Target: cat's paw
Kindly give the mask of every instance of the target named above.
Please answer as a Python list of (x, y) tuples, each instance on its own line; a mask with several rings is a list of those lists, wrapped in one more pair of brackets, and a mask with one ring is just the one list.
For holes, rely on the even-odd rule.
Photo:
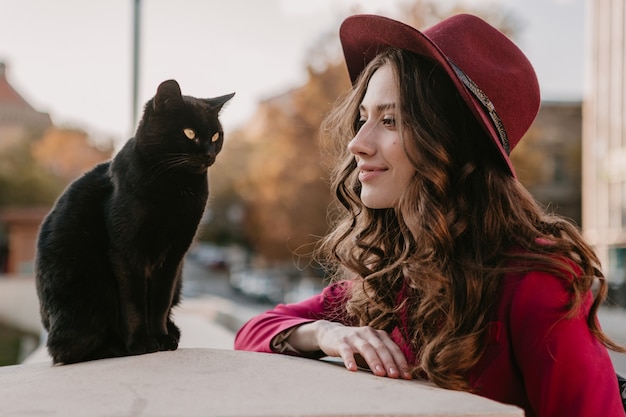
[(175, 325), (168, 317), (167, 324), (167, 332), (170, 336), (175, 338), (177, 342), (180, 340), (181, 333), (180, 330), (177, 325)]
[(156, 352), (160, 350), (160, 345), (157, 339), (149, 336), (143, 337), (135, 337), (127, 346), (128, 353), (131, 355), (137, 355)]
[(167, 351), (176, 350), (178, 347), (178, 339), (170, 335), (160, 335), (156, 337), (159, 345), (159, 350), (162, 351)]

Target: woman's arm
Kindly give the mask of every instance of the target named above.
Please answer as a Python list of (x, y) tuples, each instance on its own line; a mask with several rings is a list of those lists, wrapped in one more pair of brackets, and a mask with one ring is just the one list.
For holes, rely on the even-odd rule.
[[(273, 353), (281, 351), (275, 348), (276, 343), (273, 343), (275, 338), (289, 330), (307, 323), (313, 322), (320, 319), (324, 316), (324, 292), (299, 303), (291, 304), (281, 304), (272, 309), (252, 318), (246, 323), (242, 327), (236, 334), (234, 346), (235, 350), (242, 350)], [(313, 349), (306, 349), (302, 352), (313, 352)], [(285, 341), (283, 337), (280, 342), (281, 344)]]
[[(322, 320), (332, 320), (338, 322), (344, 320), (341, 312), (344, 311), (345, 300), (350, 283), (344, 281), (330, 284), (319, 294), (297, 303), (289, 304), (281, 304), (249, 320), (238, 332), (235, 338), (235, 349), (242, 350), (265, 352), (281, 352), (275, 347), (278, 338), (280, 343), (284, 342), (294, 329), (304, 324)], [(324, 356), (321, 352), (313, 346), (304, 346), (303, 352), (312, 353), (317, 350), (318, 356)], [(279, 339), (279, 335), (286, 336)]]
[(325, 288), (322, 293), (299, 303), (284, 305), (279, 305), (275, 308), (253, 318), (240, 329), (235, 338), (235, 349), (268, 352), (290, 353), (302, 356), (319, 357), (325, 356), (340, 357), (348, 370), (354, 371), (358, 370), (357, 363), (360, 359), (362, 365), (369, 366), (373, 373), (379, 376), (410, 379), (409, 366), (401, 350), (385, 331), (377, 330), (367, 326), (359, 327), (348, 326), (340, 314), (346, 294), (346, 283), (338, 283)]

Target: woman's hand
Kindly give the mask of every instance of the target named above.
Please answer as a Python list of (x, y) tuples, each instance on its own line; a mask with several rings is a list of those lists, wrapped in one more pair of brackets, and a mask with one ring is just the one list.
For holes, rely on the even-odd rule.
[(411, 379), (411, 375), (407, 361), (397, 344), (393, 341), (387, 332), (374, 329), (368, 326), (360, 327), (345, 326), (339, 323), (322, 320), (305, 324), (296, 329), (289, 338), (288, 343), (300, 351), (310, 351), (321, 350), (329, 357), (340, 357), (343, 361), (346, 368), (351, 371), (357, 371), (360, 362), (364, 362), (376, 376), (387, 376), (393, 378)]

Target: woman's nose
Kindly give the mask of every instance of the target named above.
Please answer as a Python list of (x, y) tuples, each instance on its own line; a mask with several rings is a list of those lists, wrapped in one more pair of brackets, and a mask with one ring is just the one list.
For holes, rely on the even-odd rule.
[(366, 123), (361, 127), (353, 138), (348, 144), (348, 149), (352, 154), (357, 155), (373, 155), (375, 152), (375, 148), (372, 135), (373, 135), (372, 128)]

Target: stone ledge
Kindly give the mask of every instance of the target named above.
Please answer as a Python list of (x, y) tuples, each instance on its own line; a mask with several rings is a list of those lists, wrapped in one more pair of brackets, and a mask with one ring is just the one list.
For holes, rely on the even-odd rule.
[(352, 373), (335, 363), (279, 355), (216, 349), (180, 349), (173, 352), (162, 352), (138, 356), (102, 360), (63, 366), (51, 366), (47, 363), (0, 367), (0, 392), (2, 415), (28, 417), (51, 415), (69, 417), (168, 416), (188, 417), (195, 416), (246, 416), (255, 417), (278, 416), (315, 416), (319, 417), (362, 416), (439, 416), (456, 416), (523, 417), (523, 410), (467, 393), (445, 390), (425, 382), (395, 380), (377, 377), (365, 371)]

